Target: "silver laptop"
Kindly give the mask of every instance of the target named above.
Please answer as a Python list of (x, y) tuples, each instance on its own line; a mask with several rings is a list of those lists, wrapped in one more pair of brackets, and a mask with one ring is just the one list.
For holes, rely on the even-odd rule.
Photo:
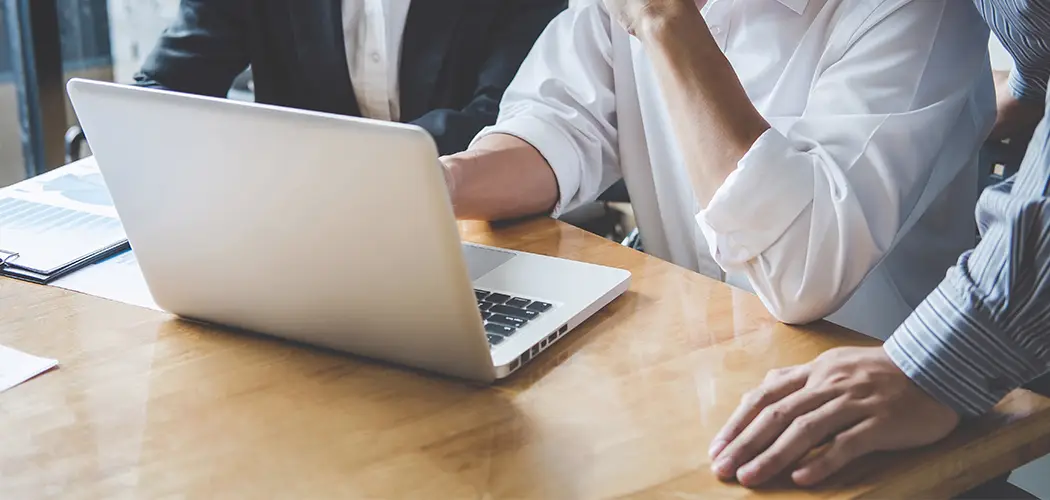
[(631, 274), (622, 270), (461, 242), (432, 138), (419, 127), (72, 79), (68, 91), (156, 304), (175, 314), (485, 383), (512, 373), (626, 290)]

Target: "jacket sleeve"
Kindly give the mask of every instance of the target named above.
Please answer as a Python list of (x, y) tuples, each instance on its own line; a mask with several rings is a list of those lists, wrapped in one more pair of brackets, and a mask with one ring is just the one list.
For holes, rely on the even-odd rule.
[(242, 0), (181, 0), (177, 20), (165, 30), (140, 71), (135, 77), (135, 84), (139, 86), (159, 88), (215, 97), (225, 97), (235, 78), (249, 66), (249, 60), (241, 17), (248, 14), (251, 8)]
[(499, 15), (491, 31), (494, 35), (489, 52), (479, 73), (472, 100), (461, 109), (435, 109), (412, 122), (428, 131), (433, 136), (441, 154), (451, 154), (464, 150), (481, 129), (495, 123), (503, 94), (541, 33), (552, 19), (566, 8), (566, 0), (513, 0), (507, 5)]

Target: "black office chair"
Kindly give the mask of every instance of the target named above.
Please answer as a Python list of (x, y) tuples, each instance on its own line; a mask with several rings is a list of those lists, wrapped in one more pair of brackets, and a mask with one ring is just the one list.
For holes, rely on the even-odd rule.
[(87, 144), (85, 135), (82, 129), (79, 125), (74, 125), (66, 131), (64, 143), (65, 159), (66, 164), (79, 160), (83, 157), (83, 147)]
[[(630, 204), (630, 197), (625, 182), (621, 179), (599, 196), (598, 201), (604, 205), (611, 203), (619, 203)], [(626, 233), (621, 230), (615, 239), (620, 240), (622, 245), (641, 251), (644, 251), (639, 230), (636, 226), (631, 231)]]

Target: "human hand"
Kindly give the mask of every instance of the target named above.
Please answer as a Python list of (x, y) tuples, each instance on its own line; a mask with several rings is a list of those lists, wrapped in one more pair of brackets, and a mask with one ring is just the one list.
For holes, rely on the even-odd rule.
[(1016, 97), (1009, 85), (1009, 71), (994, 71), (995, 80), (997, 111), (996, 121), (990, 135), (990, 139), (999, 140), (1018, 137), (1027, 138), (1034, 130), (1042, 118), (1045, 109), (1042, 102), (1024, 101)]
[(602, 0), (611, 18), (623, 27), (628, 33), (635, 35), (645, 22), (682, 12), (684, 8), (694, 8), (698, 10), (709, 0)]
[(451, 198), (454, 199), (456, 183), (454, 174), (453, 174), (451, 165), (455, 161), (452, 156), (443, 156), (439, 158), (439, 165), (442, 171), (447, 189)]
[[(799, 486), (813, 486), (856, 459), (872, 452), (909, 449), (930, 444), (944, 438), (958, 425), (960, 418), (955, 411), (935, 400), (909, 379), (892, 361), (881, 347), (867, 348), (838, 348), (823, 353), (810, 363), (771, 371), (758, 389), (749, 392), (713, 441), (710, 451), (713, 460), (712, 471), (722, 479), (737, 478), (742, 485), (749, 487), (760, 485), (785, 470), (792, 469), (791, 479)], [(799, 463), (807, 454), (826, 443), (829, 447), (813, 459)]]

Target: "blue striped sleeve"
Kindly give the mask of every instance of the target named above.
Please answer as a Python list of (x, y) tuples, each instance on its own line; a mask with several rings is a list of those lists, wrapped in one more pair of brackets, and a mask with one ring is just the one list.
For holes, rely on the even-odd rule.
[(1014, 70), (1011, 75), (1010, 86), (1016, 96), (1025, 100), (1043, 102), (1046, 95), (1048, 78), (1050, 80), (1050, 0), (976, 0), (977, 5), (992, 30), (1014, 59)]
[[(1040, 102), (1045, 98), (1047, 90), (1048, 75), (1043, 71), (1024, 70), (1015, 68), (1010, 74), (1009, 85), (1014, 96), (1023, 101)], [(1048, 64), (1045, 68), (1050, 68)]]
[(939, 400), (965, 415), (976, 415), (986, 412), (1009, 392), (1044, 373), (1050, 362), (1050, 199), (1046, 196), (1050, 178), (1050, 122), (1043, 120), (1019, 172), (1011, 181), (992, 187), (982, 195), (976, 212), (983, 239), (975, 249), (964, 255), (939, 286), (898, 329), (884, 346), (893, 361), (918, 385)]

